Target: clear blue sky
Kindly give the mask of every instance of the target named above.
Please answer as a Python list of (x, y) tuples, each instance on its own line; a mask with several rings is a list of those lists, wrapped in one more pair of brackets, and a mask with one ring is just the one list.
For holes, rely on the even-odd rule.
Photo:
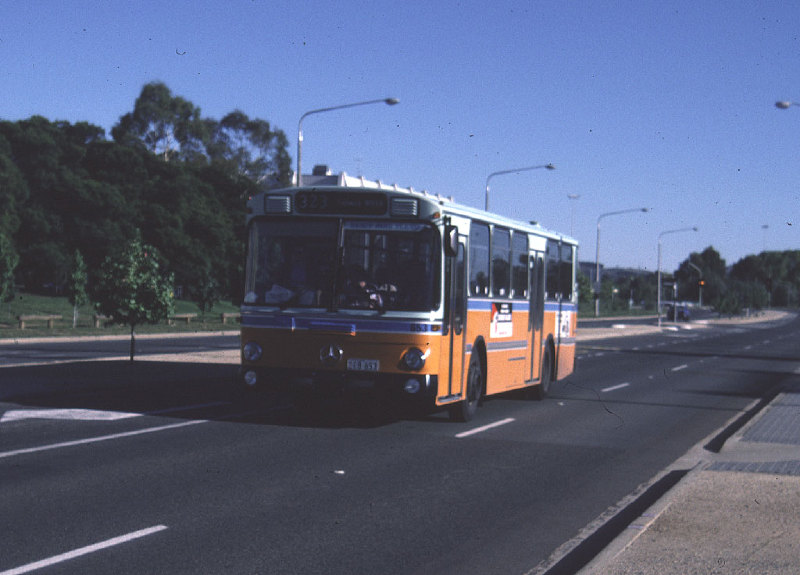
[(663, 269), (672, 270), (691, 252), (713, 245), (729, 263), (762, 250), (800, 249), (800, 107), (778, 111), (774, 101), (800, 98), (800, 3), (767, 1), (671, 2), (640, 1), (394, 1), (285, 2), (261, 0), (189, 1), (0, 1), (0, 118), (12, 121), (39, 114), (51, 120), (86, 121), (109, 130), (129, 110), (145, 83), (157, 80), (201, 108), (204, 116), (218, 118), (237, 108), (286, 132), (295, 159), (298, 119), (307, 110), (378, 98), (399, 97), (399, 106), (372, 105), (311, 116), (304, 121), (303, 167), (323, 162), (335, 170), (452, 196), (462, 203), (482, 208), (487, 175), (496, 171), (551, 162), (558, 168), (492, 177), (491, 210), (574, 235), (581, 241), (581, 260), (594, 261), (597, 218), (602, 213), (640, 207), (652, 208), (650, 213), (615, 216), (602, 220), (601, 263), (655, 270), (660, 232), (696, 225), (700, 231), (667, 235), (663, 241)]

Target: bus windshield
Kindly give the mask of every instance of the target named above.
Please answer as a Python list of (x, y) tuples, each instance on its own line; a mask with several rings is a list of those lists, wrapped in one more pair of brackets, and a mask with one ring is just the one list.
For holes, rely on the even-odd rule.
[(361, 309), (383, 311), (430, 311), (438, 308), (440, 297), (440, 240), (435, 228), (425, 224), (413, 223), (348, 221), (342, 222), (340, 235), (339, 221), (290, 221), (256, 220), (251, 225), (248, 249), (245, 304), (285, 307), (310, 307), (330, 309)]

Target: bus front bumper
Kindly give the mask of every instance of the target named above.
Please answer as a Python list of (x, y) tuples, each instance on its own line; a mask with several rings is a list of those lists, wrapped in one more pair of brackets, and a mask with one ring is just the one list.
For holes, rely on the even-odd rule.
[(268, 369), (246, 365), (239, 368), (238, 386), (248, 390), (303, 391), (323, 395), (327, 394), (334, 395), (346, 393), (366, 393), (421, 405), (434, 404), (438, 388), (438, 380), (436, 375), (407, 373), (374, 373), (350, 371), (327, 371)]

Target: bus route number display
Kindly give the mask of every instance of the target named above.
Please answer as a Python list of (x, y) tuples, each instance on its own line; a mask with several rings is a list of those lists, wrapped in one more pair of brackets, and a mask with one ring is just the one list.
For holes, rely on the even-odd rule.
[(387, 200), (385, 194), (375, 193), (358, 193), (338, 191), (334, 192), (320, 191), (303, 191), (296, 194), (295, 199), (297, 212), (302, 213), (327, 214), (381, 215), (386, 213), (387, 207)]

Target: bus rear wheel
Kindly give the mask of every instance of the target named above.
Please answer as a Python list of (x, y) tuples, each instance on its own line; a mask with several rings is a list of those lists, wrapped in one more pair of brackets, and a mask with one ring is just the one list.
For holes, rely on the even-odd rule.
[(480, 362), (478, 358), (473, 355), (470, 361), (468, 370), (466, 395), (465, 399), (450, 407), (449, 413), (452, 420), (462, 422), (470, 421), (474, 416), (477, 411), (483, 392), (483, 376)]
[(542, 400), (549, 394), (552, 380), (553, 366), (553, 354), (549, 345), (548, 345), (543, 353), (542, 360), (540, 383), (531, 389), (533, 399)]

